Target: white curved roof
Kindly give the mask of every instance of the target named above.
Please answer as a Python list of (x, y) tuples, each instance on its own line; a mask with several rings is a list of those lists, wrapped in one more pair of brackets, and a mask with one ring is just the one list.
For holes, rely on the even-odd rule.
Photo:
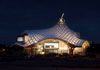
[(68, 28), (66, 24), (65, 23), (64, 19), (62, 17), (59, 22), (53, 27), (48, 29), (40, 30), (27, 30), (23, 32), (26, 33), (27, 33), (29, 37), (28, 43), (24, 44), (24, 46), (28, 46), (34, 43), (42, 40), (48, 38), (57, 38), (67, 42), (73, 45), (78, 46), (82, 46), (82, 44), (83, 44), (85, 40), (79, 39), (75, 33), (76, 32), (74, 32)]

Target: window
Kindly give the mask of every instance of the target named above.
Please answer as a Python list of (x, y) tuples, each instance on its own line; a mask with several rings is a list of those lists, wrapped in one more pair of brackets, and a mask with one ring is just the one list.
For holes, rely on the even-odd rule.
[(20, 42), (24, 41), (23, 38), (24, 37), (19, 37), (18, 36), (17, 41)]
[(57, 49), (58, 47), (58, 43), (56, 42), (47, 42), (49, 43), (44, 43), (44, 48), (47, 49)]

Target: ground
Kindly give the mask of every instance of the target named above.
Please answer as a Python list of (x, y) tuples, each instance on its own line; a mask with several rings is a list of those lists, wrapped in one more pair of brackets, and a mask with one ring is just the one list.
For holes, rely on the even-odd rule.
[(0, 61), (0, 70), (19, 70), (17, 69), (22, 70), (100, 70), (100, 60), (98, 59), (81, 59), (77, 58), (79, 59), (74, 58), (76, 59), (72, 58), (69, 59), (65, 58), (33, 58), (31, 59), (17, 59), (9, 60), (11, 59), (7, 60), (7, 59), (3, 61)]
[(100, 70), (100, 68), (92, 67), (30, 67), (18, 66), (8, 66), (6, 67), (0, 67), (0, 70), (19, 70), (17, 69), (22, 70)]

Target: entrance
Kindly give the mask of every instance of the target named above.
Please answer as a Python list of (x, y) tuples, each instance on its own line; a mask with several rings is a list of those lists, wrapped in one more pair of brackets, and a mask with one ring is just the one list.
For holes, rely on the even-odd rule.
[(35, 52), (38, 54), (47, 54), (52, 53), (63, 54), (64, 53), (69, 54), (69, 45), (65, 42), (61, 40), (57, 39), (47, 39), (43, 40), (37, 43), (36, 46), (37, 51)]

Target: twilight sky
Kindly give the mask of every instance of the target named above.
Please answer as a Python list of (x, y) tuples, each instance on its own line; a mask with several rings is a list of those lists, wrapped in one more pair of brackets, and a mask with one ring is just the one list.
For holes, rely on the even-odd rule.
[(16, 36), (18, 35), (25, 30), (39, 29), (43, 29), (48, 28), (54, 26), (58, 21), (64, 11), (65, 15), (64, 17), (69, 28), (76, 32), (79, 32), (82, 39), (93, 40), (94, 40), (95, 43), (100, 43), (100, 1), (98, 0), (0, 0), (0, 43), (13, 44), (16, 40)]

